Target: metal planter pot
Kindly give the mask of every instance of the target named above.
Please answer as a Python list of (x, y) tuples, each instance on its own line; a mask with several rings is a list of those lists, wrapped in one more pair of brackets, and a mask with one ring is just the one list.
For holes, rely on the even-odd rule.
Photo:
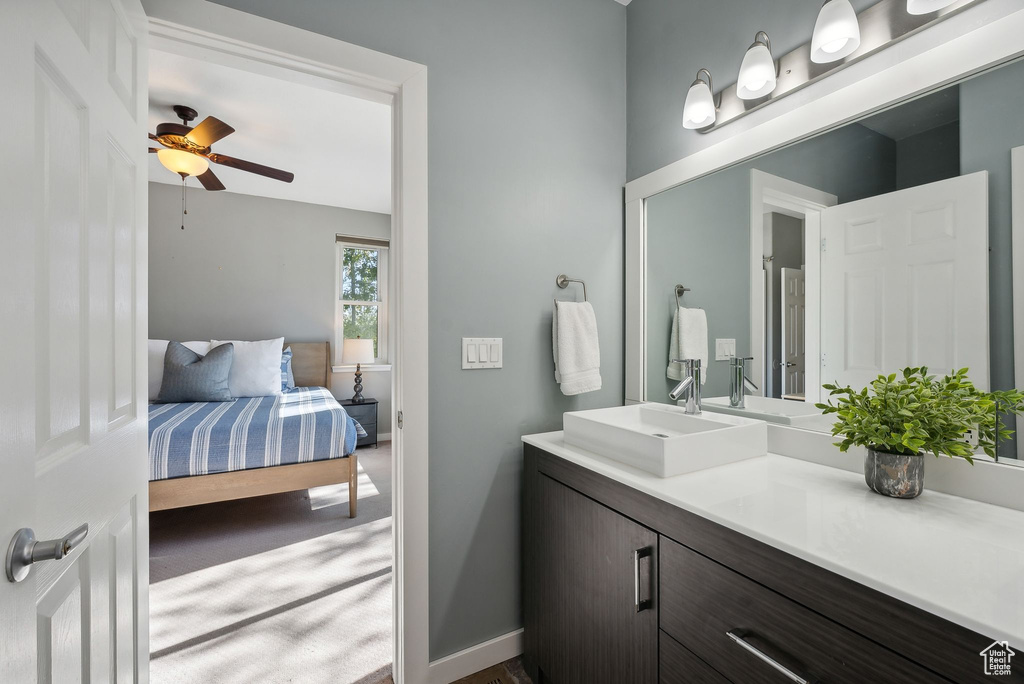
[(924, 486), (924, 458), (922, 454), (910, 455), (890, 454), (869, 449), (865, 458), (864, 473), (866, 484), (874, 491), (880, 494), (896, 498), (914, 498), (920, 495)]

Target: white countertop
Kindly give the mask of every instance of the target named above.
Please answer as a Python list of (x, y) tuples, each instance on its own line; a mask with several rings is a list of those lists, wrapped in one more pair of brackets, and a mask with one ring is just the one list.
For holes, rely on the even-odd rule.
[(1024, 512), (937, 492), (926, 489), (918, 499), (901, 500), (880, 496), (867, 488), (862, 475), (775, 454), (664, 479), (565, 444), (562, 431), (522, 437), (524, 442), (891, 596), (992, 638), (1024, 648)]

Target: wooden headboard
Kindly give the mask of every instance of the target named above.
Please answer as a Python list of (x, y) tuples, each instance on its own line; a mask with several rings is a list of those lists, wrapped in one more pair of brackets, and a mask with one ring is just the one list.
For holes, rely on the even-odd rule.
[(285, 341), (284, 348), (291, 347), (292, 351), (292, 369), (296, 386), (303, 387), (325, 387), (330, 389), (332, 372), (331, 367), (330, 342), (291, 342)]

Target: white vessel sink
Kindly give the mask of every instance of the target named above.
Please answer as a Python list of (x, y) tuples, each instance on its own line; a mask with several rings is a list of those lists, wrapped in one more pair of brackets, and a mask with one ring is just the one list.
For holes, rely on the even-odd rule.
[(813, 404), (761, 396), (746, 396), (744, 408), (731, 407), (729, 397), (721, 397), (703, 398), (702, 403), (704, 411), (750, 418), (819, 431), (830, 432), (835, 419), (833, 416), (825, 416)]
[(767, 451), (767, 427), (764, 422), (736, 416), (704, 413), (700, 416), (686, 415), (681, 407), (659, 404), (640, 404), (628, 406), (564, 413), (564, 442), (663, 477), (668, 477), (765, 455)]

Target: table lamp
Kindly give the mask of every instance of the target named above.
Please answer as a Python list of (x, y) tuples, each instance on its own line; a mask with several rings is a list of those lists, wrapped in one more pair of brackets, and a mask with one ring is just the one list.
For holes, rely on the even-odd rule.
[(354, 403), (361, 403), (365, 400), (362, 394), (361, 371), (360, 365), (364, 363), (373, 363), (375, 359), (373, 339), (368, 339), (358, 338), (354, 339), (345, 339), (343, 343), (342, 360), (344, 364), (356, 363), (354, 394), (351, 400)]

